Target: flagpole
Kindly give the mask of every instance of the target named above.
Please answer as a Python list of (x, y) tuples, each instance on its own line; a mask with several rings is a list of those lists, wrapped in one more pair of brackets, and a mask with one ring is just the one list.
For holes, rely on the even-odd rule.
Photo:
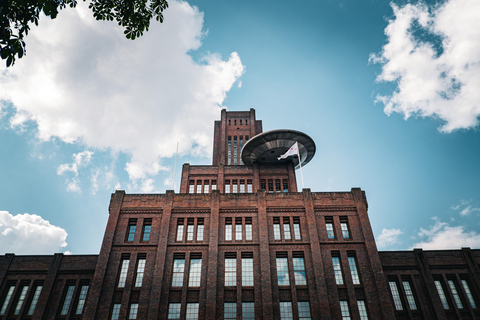
[(177, 161), (178, 151), (179, 142), (177, 142), (177, 145), (175, 157), (175, 161), (173, 174), (172, 183), (172, 188), (174, 191), (175, 187), (175, 174)]
[(297, 154), (299, 161), (301, 175), (302, 181), (302, 190), (304, 187), (304, 183), (303, 174), (301, 162), (301, 158), (298, 145), (297, 143)]

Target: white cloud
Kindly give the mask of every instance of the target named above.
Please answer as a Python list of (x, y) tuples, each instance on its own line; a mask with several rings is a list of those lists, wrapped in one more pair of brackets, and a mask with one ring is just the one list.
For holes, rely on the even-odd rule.
[[(385, 31), (388, 41), (379, 55), (371, 54), (370, 61), (383, 64), (382, 72), (376, 80), (396, 83), (397, 88), (392, 95), (378, 95), (377, 100), (383, 102), (385, 106), (384, 112), (389, 115), (394, 112), (403, 113), (406, 119), (413, 115), (440, 118), (446, 123), (438, 129), (446, 133), (459, 129), (476, 127), (480, 113), (480, 41), (480, 0), (447, 0), (443, 5), (430, 8), (423, 4), (408, 4), (401, 8), (392, 3), (395, 16), (389, 23)], [(438, 51), (439, 43), (435, 47), (423, 36), (418, 36), (418, 30), (428, 33), (431, 39), (440, 39), (442, 51)]]
[(461, 200), (460, 204), (452, 206), (451, 205), (451, 209), (456, 210), (454, 211), (459, 211), (460, 216), (465, 216), (469, 215), (473, 212), (480, 212), (480, 208), (472, 206), (470, 203), (472, 201), (462, 200)]
[[(57, 169), (57, 174), (62, 175), (66, 172), (70, 172), (74, 173), (74, 177), (70, 180), (67, 179), (67, 191), (72, 192), (80, 192), (81, 190), (79, 183), (80, 182), (78, 178), (79, 172), (78, 173), (79, 168), (87, 166), (91, 161), (93, 154), (93, 152), (87, 150), (82, 152), (74, 154), (73, 155), (74, 162), (65, 164), (61, 164)], [(91, 187), (95, 188), (95, 184)]]
[[(208, 53), (199, 61), (194, 61), (188, 53), (199, 48), (205, 35), (203, 31), (203, 13), (183, 1), (171, 1), (165, 15), (165, 23), (152, 22), (149, 32), (134, 41), (127, 40), (115, 22), (96, 22), (83, 2), (79, 2), (77, 9), (63, 9), (56, 20), (40, 19), (40, 26), (32, 29), (27, 39), (27, 56), (19, 60), (14, 67), (0, 71), (0, 100), (9, 100), (14, 104), (17, 114), (10, 119), (12, 126), (20, 126), (29, 120), (35, 121), (38, 127), (38, 138), (44, 141), (54, 138), (70, 143), (80, 143), (91, 149), (110, 150), (114, 153), (123, 152), (131, 156), (125, 166), (130, 178), (137, 185), (149, 186), (148, 179), (165, 169), (161, 164), (161, 159), (175, 155), (176, 143), (180, 142), (180, 152), (208, 156), (211, 146), (212, 120), (217, 119), (226, 94), (245, 70), (237, 53), (233, 52), (225, 61), (217, 54)], [(66, 171), (75, 172), (73, 167), (67, 165), (58, 169), (60, 174)]]
[(377, 238), (377, 239), (376, 243), (379, 248), (383, 248), (394, 245), (398, 243), (398, 238), (403, 232), (399, 229), (388, 229), (384, 228), (381, 233)]
[(469, 247), (476, 248), (480, 247), (480, 234), (474, 231), (468, 231), (462, 226), (450, 226), (448, 223), (440, 221), (436, 218), (434, 218), (435, 222), (429, 229), (425, 229), (421, 228), (417, 236), (426, 239), (417, 243), (412, 247), (417, 248), (422, 248), (426, 250), (453, 249), (458, 249), (462, 247)]
[(68, 234), (65, 230), (60, 227), (52, 225), (49, 221), (45, 220), (40, 216), (29, 213), (13, 215), (6, 211), (0, 211), (0, 247), (2, 251), (0, 254), (8, 253), (12, 252), (18, 254), (52, 254), (59, 251), (67, 245), (66, 239)]

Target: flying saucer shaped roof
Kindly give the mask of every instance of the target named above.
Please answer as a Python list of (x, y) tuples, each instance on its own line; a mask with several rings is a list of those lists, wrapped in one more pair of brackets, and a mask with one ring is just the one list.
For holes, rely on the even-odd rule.
[(285, 159), (279, 160), (277, 158), (284, 154), (297, 141), (301, 160), (301, 165), (303, 166), (309, 162), (314, 156), (316, 149), (314, 141), (307, 135), (299, 131), (286, 129), (279, 129), (266, 132), (257, 135), (250, 139), (243, 147), (241, 153), (241, 157), (245, 165), (252, 165), (256, 163), (268, 165), (274, 165), (283, 164), (287, 162), (293, 161), (296, 169), (299, 168), (299, 160), (297, 156), (289, 157)]

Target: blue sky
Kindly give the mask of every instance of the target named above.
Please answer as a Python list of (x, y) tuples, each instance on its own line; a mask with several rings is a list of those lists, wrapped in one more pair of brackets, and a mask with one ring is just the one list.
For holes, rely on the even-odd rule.
[(171, 189), (176, 141), (181, 145), (175, 180), (178, 191), (181, 163), (207, 164), (211, 162), (213, 122), (219, 118), (222, 106), (232, 110), (255, 110), (265, 130), (288, 128), (304, 131), (316, 141), (317, 154), (304, 169), (305, 185), (313, 191), (348, 191), (353, 187), (361, 187), (367, 194), (370, 219), (380, 250), (459, 248), (463, 246), (480, 247), (480, 214), (479, 177), (480, 135), (477, 124), (480, 111), (480, 24), (480, 10), (478, 1), (450, 0), (441, 3), (325, 0), (294, 3), (284, 1), (209, 1), (171, 2), (163, 24), (153, 23), (149, 32), (133, 42), (125, 39), (115, 23), (93, 21), (85, 5), (62, 11), (56, 20), (41, 19), (39, 27), (32, 30), (27, 39), (27, 56), (8, 69), (0, 67), (0, 243), (2, 251), (20, 254), (64, 252), (79, 253), (98, 253), (107, 219), (110, 195), (117, 188), (129, 193), (160, 192)]

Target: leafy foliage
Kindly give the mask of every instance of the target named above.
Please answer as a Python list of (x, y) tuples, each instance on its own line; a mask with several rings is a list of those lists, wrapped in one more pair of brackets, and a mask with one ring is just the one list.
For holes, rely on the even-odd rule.
[[(12, 66), (17, 58), (22, 58), (26, 53), (26, 48), (24, 37), (29, 33), (31, 23), (38, 26), (39, 17), (41, 12), (52, 19), (56, 18), (60, 10), (69, 7), (74, 8), (77, 4), (77, 0), (0, 0), (0, 55), (2, 59), (6, 60), (7, 67)], [(117, 21), (120, 26), (124, 28), (124, 33), (127, 39), (133, 40), (138, 37), (143, 35), (143, 31), (148, 31), (150, 25), (150, 21), (154, 18), (159, 22), (163, 22), (163, 16), (162, 11), (169, 7), (167, 0), (92, 0), (88, 7), (93, 11), (93, 16), (98, 20)]]

